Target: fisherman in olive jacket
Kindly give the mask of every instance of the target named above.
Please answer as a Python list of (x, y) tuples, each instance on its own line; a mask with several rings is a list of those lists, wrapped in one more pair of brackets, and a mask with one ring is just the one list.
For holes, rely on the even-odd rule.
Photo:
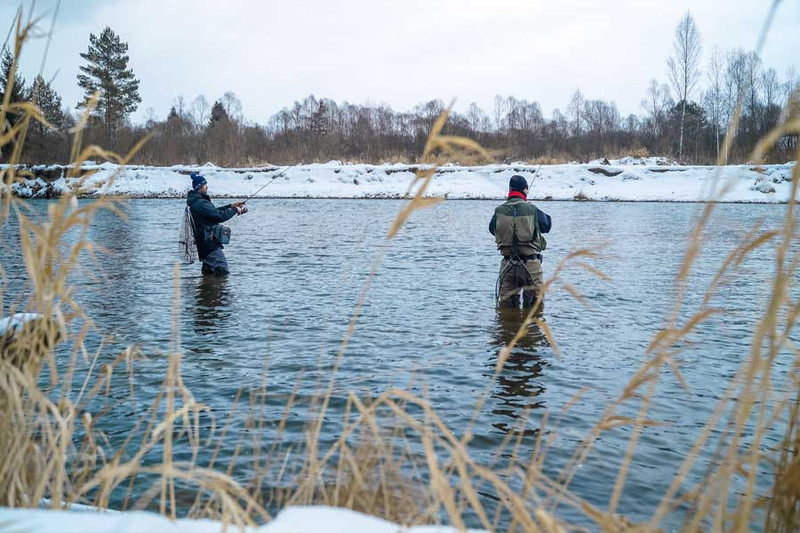
[(204, 177), (195, 173), (191, 173), (192, 189), (188, 192), (187, 204), (190, 210), (194, 224), (194, 235), (199, 259), (202, 263), (202, 274), (207, 275), (224, 276), (229, 273), (228, 266), (223, 250), (223, 246), (214, 233), (214, 227), (246, 211), (242, 202), (237, 202), (217, 208), (213, 205), (208, 194), (208, 184)]
[(498, 249), (503, 256), (497, 286), (498, 307), (519, 307), (519, 292), (523, 293), (522, 307), (533, 307), (542, 288), (541, 252), (546, 249), (546, 241), (543, 234), (549, 232), (552, 224), (551, 217), (532, 204), (527, 203), (528, 185), (524, 177), (519, 175), (515, 175), (510, 178), (508, 200), (496, 208), (489, 226), (490, 233), (495, 236)]

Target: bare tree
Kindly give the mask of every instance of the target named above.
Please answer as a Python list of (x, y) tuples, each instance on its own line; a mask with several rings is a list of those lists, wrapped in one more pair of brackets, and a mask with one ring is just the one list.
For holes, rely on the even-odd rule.
[(639, 118), (634, 114), (629, 114), (624, 120), (623, 125), (625, 132), (629, 135), (635, 135), (638, 130), (640, 126), (639, 122)]
[(794, 67), (790, 67), (787, 71), (786, 75), (786, 79), (783, 85), (783, 97), (784, 103), (780, 121), (784, 121), (800, 118), (800, 77)]
[(680, 127), (679, 158), (682, 158), (683, 151), (684, 128), (686, 104), (695, 89), (700, 77), (700, 64), (702, 49), (700, 33), (690, 12), (687, 12), (676, 27), (673, 54), (668, 60), (669, 79), (677, 99), (681, 102), (681, 118)]
[(560, 110), (559, 108), (554, 109), (550, 123), (552, 127), (554, 135), (558, 138), (564, 138), (568, 136), (568, 122), (567, 118)]
[(774, 68), (770, 68), (763, 71), (761, 77), (761, 83), (763, 98), (763, 104), (764, 108), (762, 117), (764, 130), (767, 131), (775, 127), (779, 122), (782, 108), (780, 95), (781, 91), (781, 83), (777, 72)]
[(779, 101), (780, 84), (777, 72), (774, 68), (768, 68), (762, 74), (761, 79), (761, 83), (763, 91), (765, 105), (770, 106), (775, 104)]
[(785, 80), (782, 85), (783, 93), (783, 100), (788, 102), (800, 86), (800, 76), (792, 65), (786, 72)]
[(233, 91), (228, 91), (221, 97), (220, 101), (228, 116), (233, 122), (241, 122), (243, 118), (241, 101), (238, 98)]
[(584, 109), (585, 99), (579, 88), (573, 94), (567, 107), (567, 116), (570, 122), (571, 132), (573, 136), (579, 136), (583, 132), (585, 119), (584, 116)]
[(649, 116), (651, 131), (653, 137), (659, 137), (666, 116), (667, 110), (673, 105), (669, 93), (669, 87), (665, 84), (659, 84), (657, 80), (652, 79), (646, 93), (646, 98), (642, 100), (641, 105), (645, 109)]
[(201, 129), (206, 125), (209, 119), (210, 105), (205, 96), (201, 94), (194, 99), (191, 105), (191, 114), (192, 120), (196, 128)]
[(751, 126), (754, 134), (758, 134), (761, 123), (761, 107), (760, 94), (762, 78), (761, 77), (762, 68), (760, 59), (755, 52), (750, 52), (747, 57), (745, 73), (746, 91), (746, 109), (751, 121)]
[(185, 98), (181, 95), (179, 95), (174, 99), (173, 106), (176, 111), (177, 115), (184, 119), (188, 117)]
[(587, 133), (595, 144), (592, 148), (597, 149), (603, 148), (602, 144), (613, 132), (619, 128), (621, 122), (618, 111), (614, 103), (608, 103), (602, 100), (597, 99), (595, 100), (586, 100), (584, 114), (586, 118), (587, 129)]
[(720, 131), (722, 128), (722, 123), (724, 111), (724, 80), (725, 62), (723, 54), (718, 48), (714, 48), (711, 55), (707, 71), (708, 87), (704, 96), (704, 102), (707, 114), (711, 122), (714, 132), (716, 155), (717, 159), (719, 158), (720, 144)]
[(153, 107), (148, 107), (144, 113), (145, 127), (149, 129), (153, 127), (158, 121), (157, 115)]
[(467, 119), (473, 131), (477, 132), (481, 132), (483, 127), (486, 121), (486, 115), (476, 103), (472, 102), (469, 107), (467, 113)]
[(747, 55), (742, 49), (727, 52), (726, 61), (725, 74), (724, 78), (725, 82), (726, 98), (728, 105), (727, 111), (730, 119), (737, 107), (743, 103), (747, 89)]
[(495, 130), (498, 133), (502, 131), (503, 125), (507, 111), (507, 107), (505, 99), (501, 95), (497, 94), (494, 99), (493, 115)]
[[(740, 49), (727, 52), (724, 78), (725, 102), (724, 112), (725, 116), (725, 121), (728, 125), (728, 134), (733, 142), (739, 134), (744, 117), (740, 111), (744, 104), (747, 91), (747, 78), (748, 60), (747, 53)], [(730, 154), (726, 152), (724, 156), (724, 163), (728, 164), (728, 158)]]

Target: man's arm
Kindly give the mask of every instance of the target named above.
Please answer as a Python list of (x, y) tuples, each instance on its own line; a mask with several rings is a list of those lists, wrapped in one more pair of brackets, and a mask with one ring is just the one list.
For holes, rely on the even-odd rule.
[(492, 217), (489, 226), (489, 232), (493, 235), (495, 235), (496, 227), (496, 212)]
[(213, 223), (221, 223), (228, 220), (237, 214), (237, 208), (228, 205), (218, 208), (214, 206), (209, 200), (202, 200), (204, 201), (198, 202), (197, 209), (202, 217)]
[(537, 210), (537, 220), (541, 233), (549, 233), (552, 227), (552, 220), (550, 216), (541, 210)]

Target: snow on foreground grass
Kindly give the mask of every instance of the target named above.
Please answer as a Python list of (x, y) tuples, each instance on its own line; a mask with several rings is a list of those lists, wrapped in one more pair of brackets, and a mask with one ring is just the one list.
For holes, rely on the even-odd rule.
[[(438, 168), (427, 195), (458, 199), (500, 199), (506, 196), (509, 177), (520, 173), (530, 181), (536, 176), (531, 188), (530, 199), (575, 200), (693, 202), (714, 199), (730, 202), (784, 203), (788, 201), (793, 163), (780, 165), (692, 166), (668, 165), (663, 160), (626, 158), (619, 160), (601, 160), (593, 163), (542, 166), (536, 175), (537, 166), (521, 164), (474, 166), (446, 165)], [(238, 168), (222, 168), (211, 165), (160, 167), (130, 166), (122, 168), (109, 163), (85, 166), (85, 170), (94, 170), (79, 192), (85, 196), (106, 195), (139, 198), (162, 197), (184, 197), (190, 185), (189, 172), (200, 172), (208, 179), (212, 197), (245, 197), (251, 195), (286, 167)], [(383, 165), (346, 165), (334, 162), (294, 166), (258, 194), (259, 197), (306, 198), (401, 198), (405, 196), (415, 171), (426, 166), (401, 164)], [(77, 187), (78, 179), (65, 177), (69, 166), (35, 166), (29, 168), (34, 177), (11, 185), (15, 195), (26, 198), (51, 197)], [(723, 198), (718, 197), (722, 185), (731, 187)]]
[[(225, 530), (221, 522), (205, 519), (198, 520), (188, 519), (171, 520), (158, 514), (140, 511), (123, 513), (115, 512), (98, 512), (90, 508), (81, 507), (77, 510), (67, 511), (0, 508), (0, 530), (10, 533), (80, 533), (90, 532), (196, 533), (218, 533), (224, 531), (237, 532), (242, 530), (229, 525)], [(246, 528), (247, 533), (367, 533), (456, 533), (456, 529), (443, 526), (422, 526), (406, 527), (347, 509), (318, 506), (306, 507), (289, 507), (280, 512), (276, 518), (269, 523), (257, 528)]]

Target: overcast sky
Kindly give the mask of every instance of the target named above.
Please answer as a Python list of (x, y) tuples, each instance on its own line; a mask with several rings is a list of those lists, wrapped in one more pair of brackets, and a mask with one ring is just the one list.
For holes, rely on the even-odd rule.
[[(771, 1), (767, 0), (499, 0), (485, 1), (463, 0), (298, 0), (290, 1), (224, 0), (62, 0), (43, 74), (72, 108), (83, 96), (75, 80), (90, 31), (97, 34), (107, 25), (129, 43), (130, 65), (139, 79), (142, 103), (134, 118), (140, 120), (150, 107), (162, 118), (178, 94), (190, 101), (201, 93), (211, 102), (230, 89), (241, 99), (245, 116), (263, 124), (272, 114), (309, 94), (339, 101), (385, 103), (401, 111), (430, 98), (457, 99), (456, 109), (464, 109), (474, 100), (489, 113), (496, 93), (540, 102), (546, 117), (556, 108), (564, 109), (572, 92), (579, 87), (587, 97), (614, 100), (622, 114), (643, 112), (639, 105), (651, 77), (666, 82), (666, 59), (670, 53), (676, 23), (690, 9), (701, 32), (705, 61), (712, 47), (753, 49)], [(800, 0), (783, 0), (768, 38), (762, 60), (783, 76), (790, 66), (800, 67)], [(22, 70), (28, 81), (39, 71), (46, 41), (37, 39), (23, 53)], [(50, 17), (42, 20), (42, 29), (48, 30), (57, 0), (37, 0), (34, 12)], [(20, 1), (0, 0), (0, 18), (8, 29)]]

